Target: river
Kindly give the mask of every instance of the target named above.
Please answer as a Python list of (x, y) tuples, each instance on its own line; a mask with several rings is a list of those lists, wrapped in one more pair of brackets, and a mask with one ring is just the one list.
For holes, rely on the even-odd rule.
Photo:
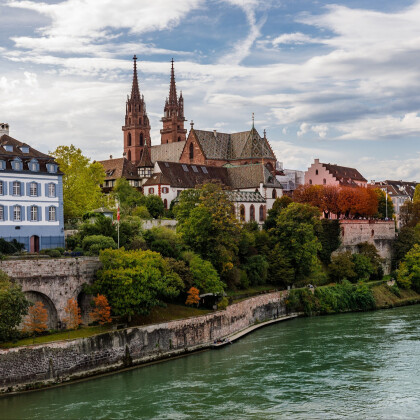
[(420, 305), (407, 307), (364, 313), (355, 313), (321, 317), (295, 319), (263, 328), (225, 348), (193, 354), (186, 357), (46, 390), (0, 398), (0, 419), (128, 419), (132, 418), (151, 419), (326, 419), (420, 419)]

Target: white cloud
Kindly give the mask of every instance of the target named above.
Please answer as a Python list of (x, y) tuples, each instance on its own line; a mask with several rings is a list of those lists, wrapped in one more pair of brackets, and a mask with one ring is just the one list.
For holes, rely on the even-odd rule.
[(311, 37), (300, 32), (295, 33), (283, 34), (273, 39), (271, 42), (274, 46), (277, 46), (281, 44), (299, 44), (314, 43), (318, 43), (322, 42), (321, 40), (314, 38)]
[(305, 123), (302, 123), (298, 132), (297, 131), (297, 135), (298, 137), (302, 136), (308, 132), (310, 128), (309, 124)]

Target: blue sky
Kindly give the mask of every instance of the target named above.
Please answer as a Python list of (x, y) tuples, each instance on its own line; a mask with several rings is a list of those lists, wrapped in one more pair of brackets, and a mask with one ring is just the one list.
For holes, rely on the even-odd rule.
[(0, 0), (0, 122), (9, 122), (11, 135), (45, 152), (63, 144), (75, 144), (94, 160), (122, 156), (122, 131), (126, 96), (130, 91), (133, 53), (139, 57), (139, 77), (152, 127), (152, 144), (158, 144), (164, 101), (168, 93), (170, 59), (174, 57), (178, 91), (183, 90), (186, 119), (194, 120), (195, 128), (230, 132), (250, 129), (252, 111), (260, 134), (265, 129), (277, 157), (287, 168), (306, 169), (314, 159), (358, 168), (368, 180), (393, 179), (420, 180), (420, 0), (381, 1), (239, 0), (153, 0), (90, 0), (40, 1)]

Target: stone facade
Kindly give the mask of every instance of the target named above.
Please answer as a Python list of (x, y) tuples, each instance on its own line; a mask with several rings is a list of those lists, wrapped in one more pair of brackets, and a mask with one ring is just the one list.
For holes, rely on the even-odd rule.
[(100, 268), (101, 264), (97, 257), (82, 257), (78, 258), (11, 260), (0, 261), (0, 270), (6, 272), (12, 280), (20, 284), (28, 299), (33, 302), (37, 301), (41, 301), (48, 310), (50, 328), (57, 328), (60, 324), (65, 316), (64, 309), (67, 303), (68, 299), (73, 298), (77, 299), (80, 307), (85, 307), (84, 294), (82, 291), (83, 284), (93, 282), (96, 271)]
[(7, 392), (28, 389), (54, 383), (58, 383), (164, 358), (209, 347), (216, 340), (242, 330), (257, 322), (273, 319), (286, 313), (281, 292), (276, 292), (255, 297), (230, 306), (225, 310), (198, 317), (116, 331), (87, 338), (9, 349), (0, 349), (0, 392)]
[(335, 253), (345, 252), (346, 251), (357, 252), (357, 245), (363, 242), (367, 242), (373, 244), (377, 249), (380, 257), (384, 259), (384, 267), (385, 273), (389, 273), (391, 268), (392, 246), (396, 236), (395, 225), (395, 221), (369, 220), (340, 220), (341, 234), (341, 244), (339, 249)]

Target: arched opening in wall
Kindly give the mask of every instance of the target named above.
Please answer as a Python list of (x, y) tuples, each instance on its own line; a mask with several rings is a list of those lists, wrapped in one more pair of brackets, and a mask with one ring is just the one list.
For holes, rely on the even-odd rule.
[(255, 221), (255, 209), (254, 205), (251, 205), (250, 208), (250, 219), (251, 221)]
[(245, 207), (242, 203), (242, 205), (240, 205), (240, 221), (243, 222), (245, 221)]
[(320, 174), (319, 173), (318, 169), (316, 169), (316, 175)]
[(29, 302), (34, 303), (38, 302), (42, 302), (48, 314), (48, 318), (47, 323), (48, 329), (53, 329), (60, 328), (61, 324), (59, 326), (59, 320), (56, 307), (50, 298), (46, 295), (40, 292), (36, 291), (25, 291), (24, 293)]
[(260, 205), (259, 212), (259, 221), (262, 222), (264, 221), (264, 206), (262, 205)]
[(38, 253), (40, 249), (38, 248), (40, 247), (39, 236), (35, 235), (32, 235), (30, 239), (30, 253)]
[(189, 158), (192, 159), (194, 158), (194, 148), (193, 143), (190, 143), (189, 150)]
[(167, 199), (164, 199), (163, 202), (165, 210), (166, 209), (168, 208), (168, 204)]
[(131, 146), (132, 141), (131, 138), (131, 133), (128, 133), (127, 138), (127, 146)]
[(130, 162), (131, 160), (131, 150), (128, 150), (127, 154), (127, 158)]
[(275, 199), (277, 198), (277, 194), (276, 189), (273, 189), (272, 194), (272, 198)]
[(182, 141), (181, 140), (181, 137), (178, 137), (178, 142)]
[(92, 313), (93, 307), (92, 309), (91, 303), (93, 299), (93, 296), (87, 294), (83, 291), (82, 291), (78, 294), (77, 299), (77, 303), (81, 311), (82, 323), (88, 325), (91, 321), (90, 317), (89, 315), (91, 311)]
[(144, 142), (143, 133), (140, 133), (140, 141), (139, 139), (140, 143), (139, 142), (140, 146), (143, 146)]

